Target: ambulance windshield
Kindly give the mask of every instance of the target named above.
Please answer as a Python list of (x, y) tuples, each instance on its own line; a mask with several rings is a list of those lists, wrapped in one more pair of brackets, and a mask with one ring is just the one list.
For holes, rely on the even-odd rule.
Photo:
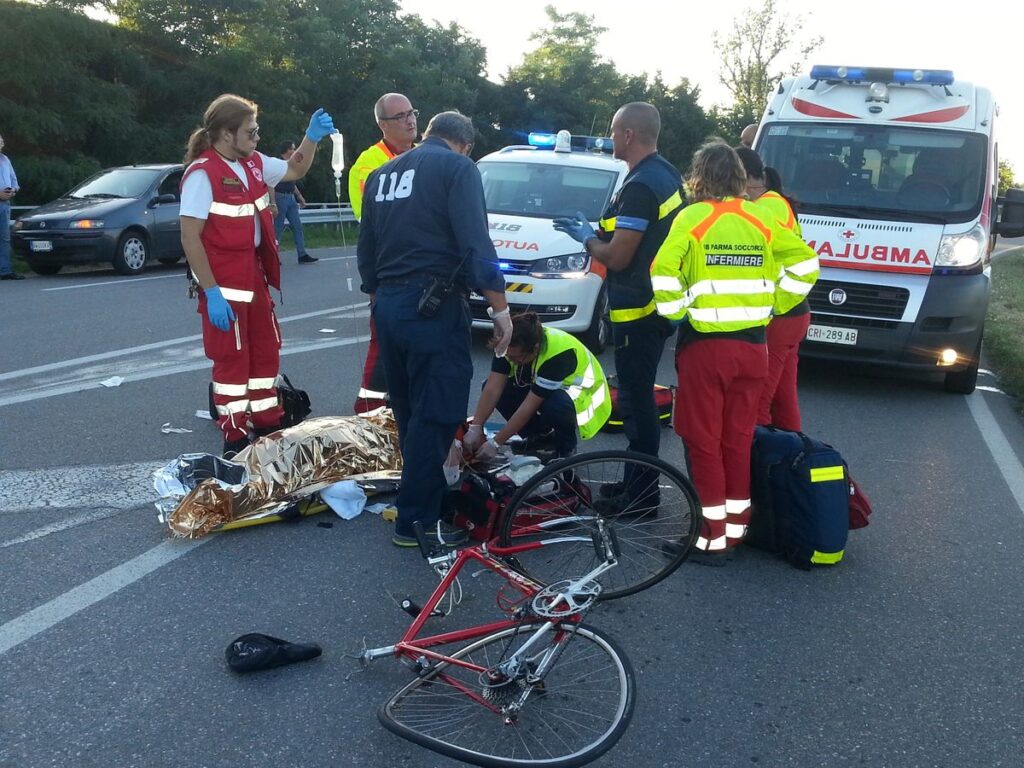
[(986, 140), (984, 135), (950, 131), (861, 124), (838, 124), (776, 123), (766, 126), (758, 150), (766, 166), (775, 167), (781, 174), (784, 193), (795, 199), (801, 212), (827, 215), (839, 212), (889, 220), (915, 220), (951, 223), (968, 221), (977, 216), (983, 201), (986, 172)]
[(611, 196), (617, 177), (616, 172), (576, 166), (528, 162), (484, 161), (477, 164), (482, 177), (488, 213), (551, 218), (559, 216), (570, 216), (581, 210), (590, 221), (599, 219)]

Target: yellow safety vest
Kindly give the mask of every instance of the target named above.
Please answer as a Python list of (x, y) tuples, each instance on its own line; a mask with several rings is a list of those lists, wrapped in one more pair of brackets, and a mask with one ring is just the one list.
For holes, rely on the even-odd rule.
[(367, 149), (359, 155), (349, 172), (348, 193), (353, 212), (357, 221), (361, 220), (363, 189), (368, 176), (375, 170), (396, 156), (388, 147), (383, 139)]
[[(819, 265), (817, 257), (813, 252), (809, 255), (804, 253), (794, 252), (787, 255), (775, 254), (780, 267), (775, 300), (775, 314), (780, 315), (786, 310), (780, 309), (796, 299), (792, 306), (798, 304), (806, 298), (819, 277)], [(784, 227), (802, 238), (802, 230), (789, 202), (777, 192), (769, 191), (759, 197), (755, 202), (771, 212)]]
[[(652, 263), (651, 273), (657, 312), (671, 320), (688, 319), (694, 330), (704, 333), (736, 331), (767, 325), (775, 307), (775, 284), (779, 274), (778, 258), (791, 259), (796, 254), (812, 255), (813, 251), (793, 232), (784, 228), (765, 208), (749, 201), (731, 197), (721, 200), (705, 201), (688, 206), (677, 216), (669, 234)], [(781, 311), (786, 311), (799, 303), (795, 296), (791, 303), (785, 303)]]
[[(537, 379), (539, 384), (553, 389), (560, 388), (566, 391), (573, 403), (580, 435), (585, 440), (595, 436), (608, 419), (611, 412), (611, 397), (605, 376), (599, 362), (581, 342), (568, 333), (554, 328), (543, 328), (544, 341), (537, 359), (531, 366), (538, 371), (545, 361), (571, 348), (575, 353), (577, 364), (574, 372), (561, 382), (553, 382)], [(512, 377), (516, 375), (518, 366), (510, 361)]]

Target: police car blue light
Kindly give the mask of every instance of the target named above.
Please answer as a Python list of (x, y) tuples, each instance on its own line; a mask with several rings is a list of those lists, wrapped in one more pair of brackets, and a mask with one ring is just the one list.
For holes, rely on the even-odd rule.
[(531, 132), (528, 137), (528, 144), (532, 146), (541, 147), (553, 147), (556, 142), (557, 135), (550, 133)]

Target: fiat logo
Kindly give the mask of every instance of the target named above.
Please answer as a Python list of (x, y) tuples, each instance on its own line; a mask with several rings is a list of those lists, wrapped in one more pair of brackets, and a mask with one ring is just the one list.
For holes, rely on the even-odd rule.
[(838, 306), (842, 305), (846, 302), (848, 297), (846, 291), (840, 288), (833, 288), (828, 295), (829, 300), (832, 305)]

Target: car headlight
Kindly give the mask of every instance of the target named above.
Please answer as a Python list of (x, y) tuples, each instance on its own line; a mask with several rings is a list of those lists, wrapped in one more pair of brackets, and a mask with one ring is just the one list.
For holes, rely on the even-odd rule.
[(104, 228), (104, 220), (86, 219), (72, 221), (70, 224), (70, 228), (75, 229), (89, 229)]
[(586, 275), (590, 264), (590, 256), (585, 253), (572, 254), (537, 260), (533, 265), (530, 272), (530, 276), (544, 278), (578, 278)]
[(943, 236), (940, 242), (935, 266), (940, 267), (965, 268), (974, 266), (981, 262), (987, 249), (988, 239), (985, 231), (980, 224), (968, 231), (960, 234)]
[(24, 228), (24, 222), (20, 219), (16, 221), (15, 222), (13, 226), (14, 230), (19, 230)]

